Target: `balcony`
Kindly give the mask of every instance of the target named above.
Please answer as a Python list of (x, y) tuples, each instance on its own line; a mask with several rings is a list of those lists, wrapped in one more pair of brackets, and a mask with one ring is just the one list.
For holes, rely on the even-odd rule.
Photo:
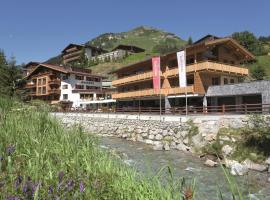
[(25, 89), (27, 89), (36, 88), (36, 84), (34, 83), (28, 83), (25, 85)]
[(70, 62), (75, 60), (79, 60), (80, 58), (80, 56), (74, 56), (76, 57), (72, 57), (68, 59), (64, 59), (64, 61), (65, 63)]
[[(227, 73), (232, 73), (238, 75), (248, 75), (248, 69), (238, 66), (236, 66), (224, 63), (220, 63), (211, 61), (206, 61), (198, 63), (195, 64), (187, 65), (186, 72), (188, 73), (200, 71), (213, 71)], [(174, 68), (169, 70), (166, 72), (167, 77), (178, 76), (179, 74), (178, 68)]]
[(52, 89), (47, 92), (50, 94), (61, 94), (61, 90), (59, 89)]
[(80, 55), (80, 54), (84, 52), (81, 50), (77, 50), (79, 51), (70, 52), (72, 53), (67, 53), (64, 55), (63, 56), (64, 59), (66, 59), (76, 56)]
[(183, 88), (178, 87), (174, 88), (162, 89), (162, 93), (167, 96), (168, 95), (177, 95), (186, 94), (184, 93), (191, 94), (189, 93), (193, 94), (195, 93), (194, 88), (194, 87), (192, 84), (191, 86), (183, 87), (185, 88), (181, 87)]
[(133, 91), (120, 93), (112, 94), (112, 98), (114, 99), (129, 98), (144, 97), (151, 96), (155, 96), (160, 94), (158, 93), (156, 93), (154, 89), (144, 89), (146, 90)]
[[(153, 73), (152, 71), (148, 71), (148, 72), (138, 74), (125, 77), (112, 81), (112, 85), (115, 86), (121, 85), (121, 84), (137, 82), (147, 80), (149, 80), (153, 78)], [(161, 75), (162, 77), (162, 73), (161, 71)]]
[(50, 80), (49, 83), (51, 85), (60, 85), (61, 84), (61, 80), (59, 79), (52, 79), (54, 80)]

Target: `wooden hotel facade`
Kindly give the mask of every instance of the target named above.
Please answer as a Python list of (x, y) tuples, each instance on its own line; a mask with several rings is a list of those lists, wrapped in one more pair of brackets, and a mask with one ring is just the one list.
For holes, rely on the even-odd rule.
[[(185, 94), (187, 93), (189, 105), (202, 106), (209, 86), (218, 85), (235, 84), (241, 82), (242, 78), (249, 75), (248, 69), (244, 67), (244, 64), (249, 61), (254, 59), (254, 56), (237, 42), (231, 38), (219, 38), (211, 35), (207, 35), (193, 44), (185, 47), (187, 68), (186, 66), (187, 87), (179, 87), (179, 73), (176, 52), (161, 56), (161, 88), (159, 92), (155, 92), (153, 88), (153, 83), (152, 60), (148, 59), (141, 62), (130, 65), (113, 72), (117, 75), (117, 80), (115, 80), (111, 83), (117, 88), (117, 93), (113, 94), (113, 99), (117, 99), (119, 107), (136, 107), (139, 105), (143, 107), (159, 107), (159, 94), (162, 98), (162, 106), (166, 108), (173, 106), (183, 106), (185, 103)], [(208, 100), (208, 105), (211, 105), (211, 100)]]

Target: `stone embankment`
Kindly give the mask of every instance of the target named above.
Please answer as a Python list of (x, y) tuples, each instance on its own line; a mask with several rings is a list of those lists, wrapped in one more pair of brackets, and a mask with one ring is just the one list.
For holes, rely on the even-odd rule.
[[(234, 148), (228, 144), (228, 141), (234, 142), (239, 138), (234, 138), (226, 135), (218, 136), (218, 133), (221, 128), (239, 128), (244, 126), (248, 123), (248, 119), (245, 117), (228, 116), (183, 118), (181, 121), (166, 121), (146, 120), (110, 118), (102, 118), (87, 114), (61, 113), (52, 114), (59, 119), (67, 127), (71, 127), (72, 125), (79, 124), (88, 132), (101, 136), (110, 136), (117, 137), (133, 141), (143, 142), (152, 146), (154, 150), (166, 150), (174, 149), (200, 155), (202, 154), (202, 149), (208, 146), (218, 138), (221, 143), (224, 143), (222, 150), (223, 163), (230, 168), (233, 175), (243, 175), (249, 170), (265, 171), (269, 170), (270, 158), (263, 164), (258, 164), (254, 163), (248, 159), (241, 163), (233, 160), (225, 159), (234, 152)], [(218, 160), (212, 156), (204, 155), (205, 163), (208, 166), (218, 166)]]

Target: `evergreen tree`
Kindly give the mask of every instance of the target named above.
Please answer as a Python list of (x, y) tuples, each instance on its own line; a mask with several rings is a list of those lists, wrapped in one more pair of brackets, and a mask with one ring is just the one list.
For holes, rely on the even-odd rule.
[(263, 80), (266, 75), (265, 69), (261, 66), (258, 66), (251, 71), (251, 75), (254, 79), (259, 80)]
[(188, 39), (188, 45), (192, 45), (193, 43), (193, 41), (191, 35)]

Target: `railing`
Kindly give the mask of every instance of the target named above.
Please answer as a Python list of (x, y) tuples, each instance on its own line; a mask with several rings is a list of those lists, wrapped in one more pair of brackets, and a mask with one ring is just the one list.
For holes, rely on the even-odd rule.
[(49, 92), (47, 93), (52, 94), (60, 94), (61, 92), (61, 90), (59, 89), (52, 89), (47, 91)]
[[(139, 81), (143, 80), (152, 79), (153, 75), (153, 72), (151, 71), (147, 71), (149, 72), (146, 72), (134, 75), (128, 76), (112, 81), (112, 85), (115, 86), (116, 86), (127, 83)], [(160, 72), (161, 74), (162, 77), (162, 72)]]
[(79, 51), (75, 51), (70, 53), (66, 53), (63, 57), (65, 59), (69, 59), (67, 58), (73, 57), (77, 55), (79, 55), (84, 51), (80, 50), (77, 50)]
[[(186, 71), (187, 73), (205, 70), (218, 71), (222, 72), (239, 74), (244, 75), (248, 75), (248, 69), (238, 66), (236, 66), (224, 63), (220, 63), (212, 61), (202, 61), (204, 62), (194, 63), (196, 64), (187, 65)], [(179, 72), (177, 67), (167, 71), (166, 74), (169, 77), (174, 76), (178, 76)]]
[(71, 61), (80, 59), (80, 56), (74, 56), (76, 57), (72, 57), (68, 59), (64, 59), (64, 63), (65, 61), (66, 63)]
[(31, 88), (35, 88), (36, 86), (36, 84), (34, 83), (32, 84), (26, 84), (25, 87), (26, 89), (29, 88), (27, 89)]
[(147, 96), (159, 96), (160, 92), (161, 94), (162, 95), (179, 95), (187, 93), (189, 94), (192, 93), (193, 95), (194, 91), (194, 87), (193, 85), (182, 88), (178, 87), (174, 88), (162, 88), (161, 91), (157, 90), (156, 92), (154, 89), (147, 89), (135, 91), (125, 92), (121, 92), (114, 94), (112, 94), (112, 98), (114, 99), (127, 98), (131, 98)]
[(173, 115), (210, 115), (215, 115), (238, 114), (270, 114), (270, 104), (242, 104), (238, 105), (232, 105), (210, 106), (205, 107), (203, 106), (193, 106), (183, 107), (174, 107), (166, 109), (163, 107), (160, 111), (160, 107), (124, 107), (110, 108), (88, 109), (78, 108), (76, 109), (74, 108), (66, 110), (58, 110), (55, 112), (74, 112), (97, 113), (117, 113), (140, 114), (152, 114)]
[(52, 79), (54, 80), (50, 80), (49, 83), (51, 85), (60, 85), (61, 84), (61, 80), (59, 79)]

